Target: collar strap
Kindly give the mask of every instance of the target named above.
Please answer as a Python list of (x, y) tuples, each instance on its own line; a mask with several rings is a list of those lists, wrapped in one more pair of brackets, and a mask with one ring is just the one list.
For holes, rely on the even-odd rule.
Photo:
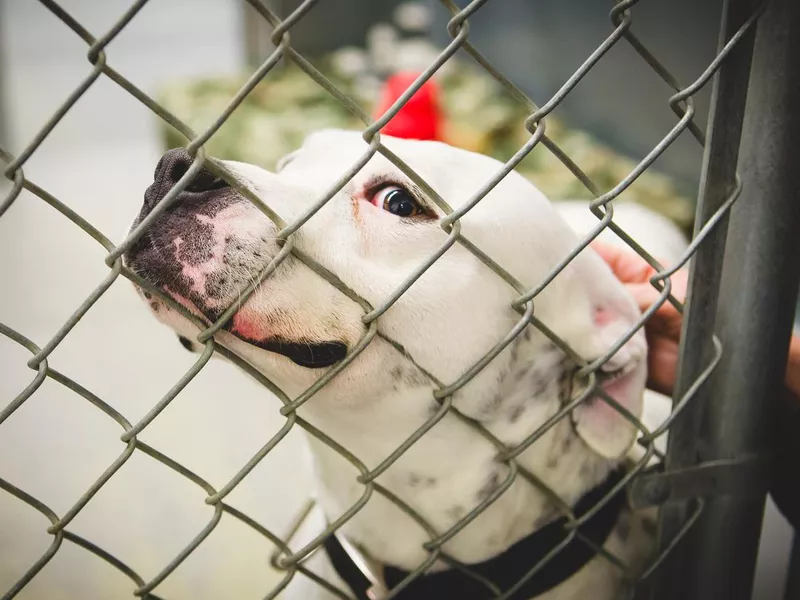
[[(621, 491), (608, 501), (594, 516), (579, 527), (578, 531), (584, 539), (574, 536), (532, 576), (527, 579), (507, 600), (529, 600), (555, 587), (573, 575), (597, 555), (596, 547), (602, 547), (613, 529), (625, 504), (625, 494)], [(563, 527), (568, 521), (563, 517), (535, 531), (497, 556), (484, 562), (467, 566), (470, 571), (490, 581), (502, 591), (508, 591), (526, 577), (529, 571), (569, 537), (571, 532)], [(396, 596), (396, 600), (423, 600), (457, 597), (461, 600), (486, 600), (497, 597), (490, 589), (471, 576), (457, 569), (418, 576)], [(387, 593), (383, 586), (369, 579), (334, 534), (329, 536), (323, 545), (337, 573), (349, 585), (357, 600), (377, 600)], [(623, 478), (624, 470), (620, 469), (611, 473), (605, 481), (585, 494), (573, 508), (577, 517), (586, 513), (605, 497)], [(383, 569), (383, 578), (389, 590), (401, 583), (410, 572), (387, 565)]]

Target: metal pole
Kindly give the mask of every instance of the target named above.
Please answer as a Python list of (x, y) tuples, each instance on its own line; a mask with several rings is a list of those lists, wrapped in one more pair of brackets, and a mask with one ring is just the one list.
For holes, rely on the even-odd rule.
[(784, 596), (784, 600), (795, 600), (800, 597), (800, 532), (795, 532), (789, 567), (788, 575), (785, 588)]
[[(753, 34), (751, 30), (730, 53), (714, 80), (708, 129), (694, 234), (720, 209), (736, 187), (736, 169), (752, 54)], [(691, 262), (682, 335), (684, 342), (674, 397), (679, 400), (695, 382), (714, 358), (713, 340), (714, 325), (720, 282), (720, 268), (726, 241), (727, 219), (722, 219), (700, 247)], [(670, 429), (665, 467), (668, 472), (698, 464), (698, 436), (709, 389), (707, 385), (701, 388)], [(659, 600), (672, 600), (683, 597), (683, 553), (681, 549), (671, 554), (661, 567), (652, 590), (652, 598)], [(718, 42), (718, 50), (735, 34), (755, 11), (758, 5), (757, 0), (725, 0)], [(687, 505), (675, 503), (666, 505), (661, 509), (659, 527), (659, 549), (663, 552), (679, 533), (689, 517)]]
[[(774, 0), (758, 24), (739, 169), (745, 188), (731, 215), (722, 274), (716, 330), (724, 345), (723, 359), (709, 383), (698, 456), (701, 461), (734, 460), (769, 456), (775, 414), (780, 400), (789, 338), (791, 333), (800, 269), (800, 170), (797, 165), (795, 144), (800, 137), (800, 79), (795, 68), (800, 51), (800, 4), (795, 0)], [(753, 494), (710, 497), (688, 543), (683, 546), (686, 586), (685, 600), (750, 600), (766, 493), (756, 489)], [(744, 468), (739, 472), (744, 487), (759, 474)]]

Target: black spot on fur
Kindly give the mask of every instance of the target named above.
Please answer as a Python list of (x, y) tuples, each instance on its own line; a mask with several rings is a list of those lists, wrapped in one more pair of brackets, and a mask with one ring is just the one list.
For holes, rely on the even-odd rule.
[[(221, 309), (209, 308), (205, 307), (203, 312), (206, 317), (210, 322), (214, 323), (218, 321), (224, 311)], [(229, 330), (231, 323), (230, 319), (223, 325), (223, 329)]]
[(516, 363), (518, 359), (519, 343), (518, 338), (511, 344), (510, 351), (510, 361), (512, 365)]
[(520, 404), (513, 407), (509, 414), (508, 419), (511, 424), (515, 424), (524, 413), (525, 411), (525, 404)]
[(231, 288), (231, 281), (227, 274), (222, 271), (218, 271), (207, 276), (205, 283), (205, 290), (207, 295), (212, 298), (218, 298), (222, 297), (223, 291), (229, 291), (232, 289), (237, 292), (236, 288)]
[(152, 295), (150, 292), (146, 291), (144, 291), (143, 296), (144, 294), (144, 298), (148, 300), (152, 299)]
[(427, 477), (413, 473), (408, 474), (408, 484), (412, 487), (425, 488), (429, 488), (434, 487), (438, 483), (438, 479), (434, 477)]
[(155, 312), (158, 312), (160, 308), (160, 307), (159, 303), (154, 301), (155, 302), (151, 302), (150, 305), (151, 309)]
[[(568, 433), (561, 441), (558, 448), (552, 448), (546, 464), (547, 469), (557, 469), (560, 459), (570, 453), (573, 442), (575, 438)], [(586, 473), (582, 473), (582, 475)]]
[(247, 265), (245, 258), (252, 249), (249, 244), (247, 250), (245, 250), (245, 243), (239, 238), (235, 236), (227, 236), (222, 259), (224, 264), (229, 265), (233, 265), (241, 267), (246, 267)]
[(501, 479), (500, 468), (495, 468), (489, 476), (486, 481), (477, 492), (477, 497), (479, 502), (482, 502), (489, 498), (494, 491), (499, 487)]
[(435, 477), (422, 476), (414, 473), (410, 473), (408, 477), (408, 484), (412, 487), (430, 488), (436, 485), (438, 481)]
[(179, 341), (183, 347), (191, 352), (193, 352), (193, 345), (191, 341), (187, 338), (184, 336), (178, 336)]
[(445, 511), (447, 516), (453, 519), (457, 520), (463, 518), (467, 514), (467, 510), (464, 506), (460, 505), (454, 505)]
[(182, 230), (180, 236), (183, 241), (179, 247), (178, 252), (178, 259), (192, 265), (198, 265), (207, 262), (213, 258), (213, 233), (214, 229), (212, 225), (198, 221), (197, 219), (186, 219), (182, 225)]
[(401, 365), (395, 365), (390, 371), (390, 375), (394, 382), (396, 382), (393, 388), (397, 392), (399, 388), (398, 384), (402, 381), (403, 385), (408, 388), (416, 388), (424, 386), (428, 384), (428, 380), (422, 372), (415, 368), (408, 369)]
[(403, 381), (406, 386), (412, 388), (416, 388), (425, 386), (429, 384), (427, 377), (423, 373), (416, 369), (409, 370), (406, 370), (403, 377)]

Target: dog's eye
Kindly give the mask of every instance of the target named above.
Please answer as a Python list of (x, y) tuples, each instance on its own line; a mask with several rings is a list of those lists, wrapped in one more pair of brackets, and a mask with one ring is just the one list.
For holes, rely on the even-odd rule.
[(408, 191), (401, 187), (396, 185), (389, 185), (375, 192), (371, 200), (374, 205), (400, 217), (412, 217), (424, 213), (424, 210), (417, 201)]

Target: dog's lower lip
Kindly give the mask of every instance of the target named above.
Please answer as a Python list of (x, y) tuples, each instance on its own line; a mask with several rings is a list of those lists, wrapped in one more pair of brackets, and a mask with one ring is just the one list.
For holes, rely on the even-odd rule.
[(319, 343), (304, 343), (292, 342), (273, 338), (261, 341), (244, 340), (260, 348), (284, 356), (300, 366), (308, 368), (323, 368), (331, 366), (345, 357), (347, 353), (347, 345), (340, 341), (331, 341)]

